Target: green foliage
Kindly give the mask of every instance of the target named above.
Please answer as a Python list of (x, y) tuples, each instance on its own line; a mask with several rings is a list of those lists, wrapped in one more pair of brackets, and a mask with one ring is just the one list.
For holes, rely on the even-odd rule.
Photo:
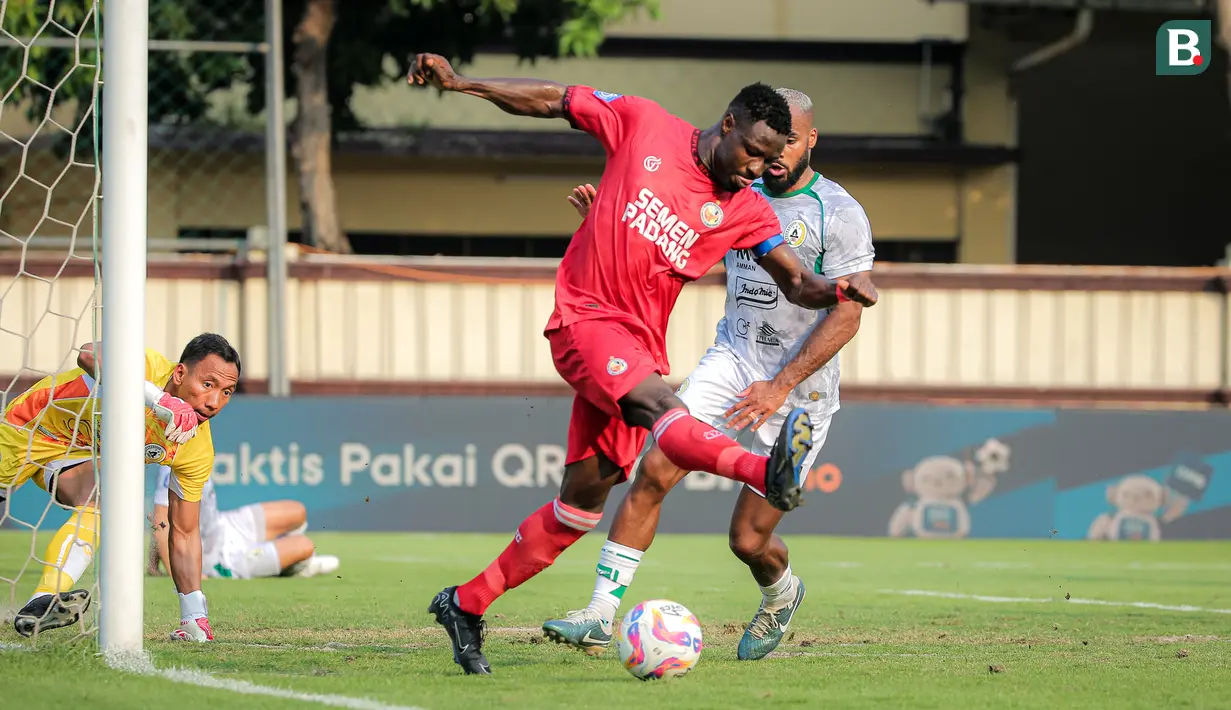
[[(643, 9), (657, 18), (658, 0), (385, 0), (365, 2), (337, 0), (337, 21), (329, 45), (328, 84), (336, 131), (361, 128), (349, 105), (355, 86), (374, 86), (404, 76), (413, 53), (433, 51), (465, 65), (481, 47), (499, 47), (514, 51), (521, 60), (572, 55), (591, 56), (598, 52), (607, 26)], [(32, 45), (26, 52), (7, 48), (0, 53), (0, 95), (8, 106), (25, 101), (31, 119), (38, 120), (52, 101), (61, 105), (76, 100), (79, 107), (89, 106), (98, 55), (93, 43), (95, 15), (93, 0), (7, 0), (0, 23), (3, 32), (17, 38), (66, 39), (81, 36), (81, 49)], [(247, 93), (247, 109), (255, 115), (265, 107), (263, 55), (154, 50), (150, 55), (150, 122), (177, 126), (205, 121), (211, 93), (243, 83), (254, 88)], [(264, 40), (263, 0), (150, 0), (150, 37), (155, 40), (198, 40), (260, 42)], [(304, 12), (306, 0), (284, 0), (284, 36), (288, 95), (293, 95), (293, 32)], [(397, 72), (390, 74), (388, 59), (392, 59)]]
[[(25, 51), (6, 48), (0, 55), (0, 91), (7, 107), (25, 101), (29, 118), (35, 120), (44, 115), (50, 102), (61, 106), (75, 101), (82, 110), (89, 105), (97, 71), (98, 50), (95, 45), (95, 24), (99, 18), (92, 0), (56, 0), (53, 11), (48, 0), (8, 0), (0, 25), (5, 33), (31, 44)], [(203, 121), (207, 110), (209, 93), (251, 78), (253, 60), (260, 56), (206, 52), (151, 51), (149, 61), (150, 90), (149, 117), (153, 123), (188, 124)], [(262, 40), (262, 2), (254, 0), (227, 3), (220, 0), (151, 0), (149, 10), (151, 39), (221, 39), (253, 42)], [(46, 46), (45, 40), (71, 41), (79, 37), (79, 47)]]
[[(356, 86), (374, 86), (404, 78), (414, 53), (435, 52), (463, 64), (472, 61), (477, 50), (484, 47), (500, 47), (514, 50), (520, 59), (532, 61), (538, 57), (593, 56), (602, 43), (604, 27), (643, 9), (657, 18), (659, 0), (384, 0), (379, 3), (340, 2), (336, 4), (337, 21), (330, 40), (328, 62), (328, 86), (335, 130), (346, 131), (362, 127), (350, 108), (350, 99)], [(292, 59), (292, 34), (306, 6), (306, 0), (286, 0), (284, 7), (284, 39), (288, 64)], [(249, 109), (254, 113), (264, 109), (264, 92), (254, 91), (248, 94)], [(253, 66), (253, 80), (260, 86), (264, 76), (264, 67)], [(389, 73), (386, 59), (394, 59), (395, 72)], [(293, 81), (287, 80), (288, 96), (294, 93)]]
[[(82, 0), (57, 2), (53, 13), (49, 11), (48, 0), (9, 0), (0, 19), (1, 38), (10, 39), (9, 35), (29, 45), (25, 48), (5, 47), (0, 53), (0, 93), (6, 105), (14, 103), (14, 99), (29, 101), (29, 115), (32, 120), (45, 114), (53, 96), (86, 99), (92, 94), (97, 64), (97, 50), (93, 48), (95, 16), (92, 11), (92, 3)], [(81, 49), (48, 46), (29, 40), (71, 40), (78, 35), (82, 41)]]

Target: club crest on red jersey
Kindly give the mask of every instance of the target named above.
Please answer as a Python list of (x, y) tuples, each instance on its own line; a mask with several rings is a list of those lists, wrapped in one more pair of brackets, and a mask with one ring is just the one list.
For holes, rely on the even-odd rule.
[(704, 204), (701, 209), (700, 216), (702, 222), (706, 227), (714, 228), (720, 225), (723, 219), (723, 211), (719, 204), (711, 201)]
[(609, 360), (606, 370), (609, 375), (616, 376), (623, 374), (628, 368), (626, 361), (620, 358), (612, 356)]
[(662, 162), (660, 158), (656, 156), (647, 156), (643, 162), (644, 169), (650, 172), (654, 172), (658, 170)]

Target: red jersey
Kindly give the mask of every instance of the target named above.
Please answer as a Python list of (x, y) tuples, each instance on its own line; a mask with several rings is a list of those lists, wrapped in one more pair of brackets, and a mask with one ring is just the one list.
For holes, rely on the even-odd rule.
[(665, 375), (669, 373), (665, 344), (668, 319), (684, 283), (698, 279), (718, 263), (730, 249), (751, 249), (760, 257), (782, 242), (780, 222), (766, 199), (749, 188), (732, 194), (715, 186), (697, 151), (700, 130), (647, 99), (604, 92), (585, 86), (569, 86), (564, 97), (564, 113), (573, 126), (598, 138), (606, 150), (607, 162), (590, 211), (573, 237), (557, 273), (554, 311), (546, 327), (547, 332), (587, 319), (618, 320), (648, 348)]

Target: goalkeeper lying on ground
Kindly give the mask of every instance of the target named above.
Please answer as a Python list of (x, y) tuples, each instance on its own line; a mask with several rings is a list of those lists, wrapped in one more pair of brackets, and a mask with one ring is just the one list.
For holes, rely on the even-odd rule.
[[(98, 371), (95, 345), (82, 346), (75, 369), (44, 378), (9, 404), (0, 427), (0, 501), (31, 479), (50, 494), (56, 503), (74, 511), (70, 519), (55, 534), (43, 558), (43, 573), (33, 595), (13, 620), (16, 631), (23, 636), (76, 623), (91, 601), (88, 590), (70, 590), (91, 564), (98, 540), (99, 518), (94, 456), (98, 447), (95, 375)], [(201, 587), (202, 552), (198, 517), (203, 489), (212, 472), (214, 453), (209, 421), (227, 405), (240, 377), (240, 355), (221, 335), (201, 334), (190, 341), (175, 364), (154, 350), (146, 349), (145, 376), (146, 427), (145, 462), (170, 466), (168, 559), (180, 602), (181, 622), (172, 639), (205, 641), (214, 639)]]
[[(335, 571), (339, 565), (338, 557), (315, 554), (314, 544), (304, 533), (307, 527), (307, 513), (303, 504), (293, 500), (279, 500), (248, 505), (233, 510), (219, 511), (213, 481), (207, 481), (203, 491), (200, 513), (200, 526), (203, 554), (203, 576), (215, 578), (247, 579), (261, 577), (289, 576), (310, 577)], [(171, 467), (161, 466), (154, 498), (154, 510), (150, 520), (153, 532), (146, 574), (158, 577), (162, 574), (159, 567), (169, 568), (166, 541), (168, 536), (167, 517)]]

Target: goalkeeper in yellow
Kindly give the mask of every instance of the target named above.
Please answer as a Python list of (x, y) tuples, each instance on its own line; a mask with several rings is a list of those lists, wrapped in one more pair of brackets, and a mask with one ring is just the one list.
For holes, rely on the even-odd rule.
[[(44, 378), (7, 405), (0, 427), (0, 502), (29, 479), (48, 492), (56, 502), (74, 512), (54, 536), (44, 556), (42, 576), (32, 597), (13, 619), (16, 631), (23, 636), (76, 623), (90, 603), (89, 591), (72, 588), (89, 567), (98, 543), (99, 517), (94, 457), (98, 444), (95, 377), (97, 362), (93, 345), (82, 346), (75, 369)], [(168, 509), (168, 547), (170, 567), (180, 602), (181, 624), (171, 635), (175, 640), (206, 641), (214, 639), (201, 586), (202, 552), (199, 523), (201, 493), (212, 472), (214, 451), (209, 421), (228, 404), (241, 374), (239, 353), (220, 335), (206, 333), (191, 339), (176, 363), (147, 348), (145, 368), (146, 438), (145, 463), (171, 466)]]

